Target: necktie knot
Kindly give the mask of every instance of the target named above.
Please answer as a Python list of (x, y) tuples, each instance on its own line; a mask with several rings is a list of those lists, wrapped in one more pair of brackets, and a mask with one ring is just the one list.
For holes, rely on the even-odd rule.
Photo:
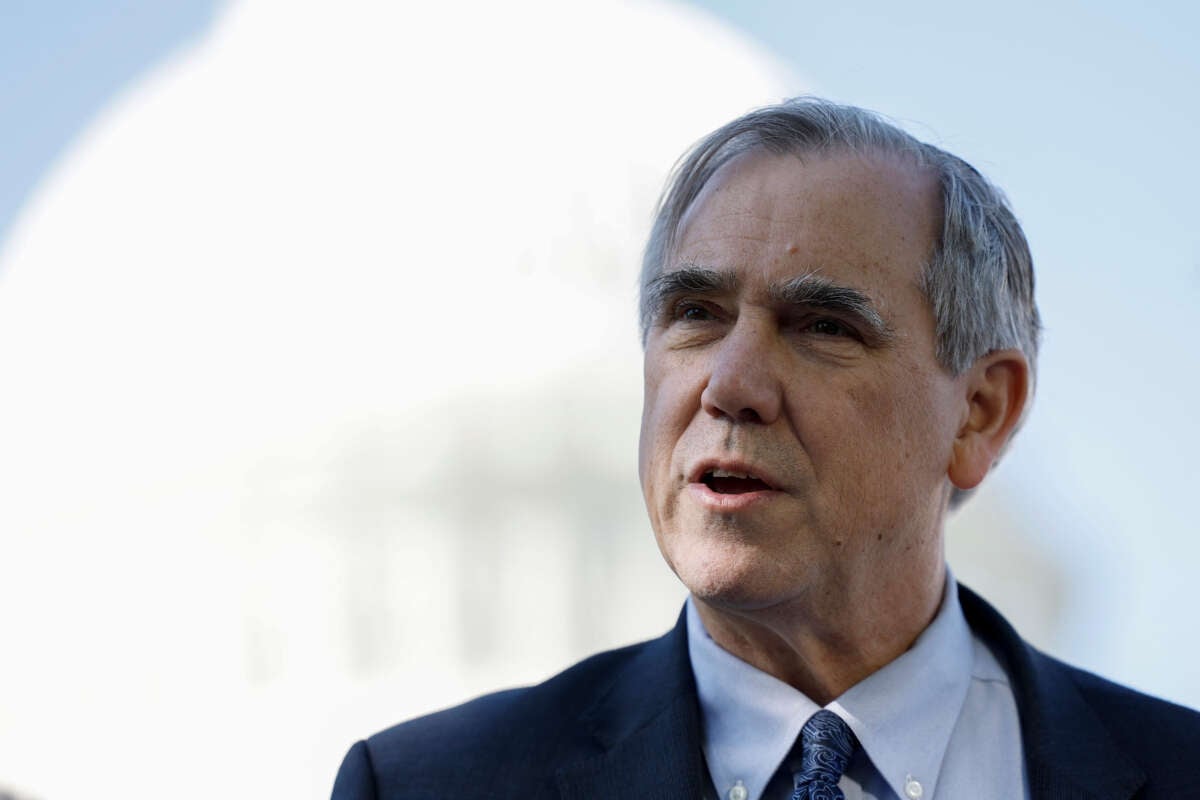
[(844, 800), (844, 795), (837, 785), (857, 745), (856, 737), (843, 720), (832, 712), (823, 709), (814, 714), (803, 727), (800, 735), (801, 753), (801, 767), (795, 774), (795, 791), (790, 800)]

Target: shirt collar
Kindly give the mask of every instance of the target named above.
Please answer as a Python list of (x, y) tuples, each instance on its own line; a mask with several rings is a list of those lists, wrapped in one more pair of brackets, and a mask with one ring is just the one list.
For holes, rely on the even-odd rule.
[[(898, 797), (905, 797), (905, 783), (911, 777), (921, 782), (926, 796), (935, 796), (937, 779), (944, 754), (971, 681), (973, 662), (972, 636), (960, 608), (954, 579), (947, 569), (946, 588), (938, 614), (909, 650), (847, 691), (827, 707), (847, 722), (878, 772)], [(690, 597), (687, 604), (688, 646), (703, 718), (703, 751), (719, 797), (725, 798), (736, 781), (743, 782), (748, 800), (757, 800), (794, 744), (803, 725), (820, 707), (804, 694), (725, 651), (709, 637)]]

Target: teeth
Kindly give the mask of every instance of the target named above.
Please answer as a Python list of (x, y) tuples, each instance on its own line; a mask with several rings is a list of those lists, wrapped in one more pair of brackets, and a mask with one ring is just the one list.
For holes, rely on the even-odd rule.
[(758, 479), (754, 475), (746, 473), (742, 473), (719, 469), (714, 469), (709, 473), (716, 478), (730, 478), (753, 479)]

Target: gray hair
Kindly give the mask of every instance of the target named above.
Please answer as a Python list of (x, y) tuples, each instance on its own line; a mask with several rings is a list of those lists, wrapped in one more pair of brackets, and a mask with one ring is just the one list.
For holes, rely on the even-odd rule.
[(921, 286), (936, 320), (936, 355), (942, 367), (958, 376), (982, 356), (999, 349), (1018, 348), (1024, 355), (1034, 376), (1041, 323), (1035, 302), (1032, 260), (1027, 241), (1003, 193), (963, 159), (916, 139), (873, 112), (812, 97), (800, 97), (750, 112), (706, 136), (678, 163), (661, 198), (644, 255), (641, 275), (640, 318), (643, 343), (648, 333), (652, 312), (646, 291), (673, 251), (681, 220), (711, 177), (734, 157), (758, 148), (777, 154), (845, 151), (900, 155), (937, 174), (944, 204), (942, 231), (924, 271)]

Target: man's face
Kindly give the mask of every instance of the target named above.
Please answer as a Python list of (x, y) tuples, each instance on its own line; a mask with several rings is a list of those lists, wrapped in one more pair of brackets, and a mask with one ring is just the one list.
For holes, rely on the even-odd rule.
[(941, 568), (941, 518), (948, 489), (946, 475), (956, 431), (967, 421), (962, 383), (945, 372), (935, 360), (934, 320), (918, 283), (940, 227), (940, 198), (935, 178), (893, 158), (842, 153), (795, 156), (752, 152), (732, 160), (711, 179), (682, 222), (675, 252), (648, 291), (657, 302), (645, 350), (645, 392), (639, 459), (644, 495), (660, 549), (683, 583), (703, 601), (746, 611), (835, 591), (878, 593)]

